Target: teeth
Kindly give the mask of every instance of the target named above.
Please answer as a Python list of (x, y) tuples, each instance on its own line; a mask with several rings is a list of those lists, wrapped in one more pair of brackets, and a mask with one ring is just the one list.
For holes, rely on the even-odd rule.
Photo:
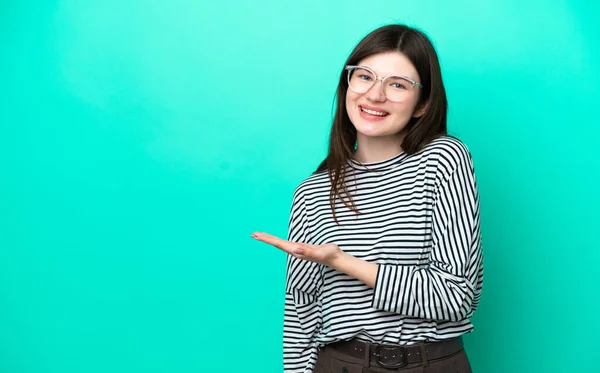
[(383, 116), (387, 115), (388, 114), (384, 112), (380, 112), (372, 110), (367, 109), (363, 107), (361, 107), (361, 109), (362, 111), (372, 115)]

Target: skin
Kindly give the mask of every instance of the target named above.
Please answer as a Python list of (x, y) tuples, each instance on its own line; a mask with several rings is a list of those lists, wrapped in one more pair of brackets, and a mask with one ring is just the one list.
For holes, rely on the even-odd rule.
[[(346, 108), (349, 117), (357, 131), (358, 148), (354, 156), (359, 162), (368, 163), (388, 159), (402, 152), (402, 142), (406, 133), (406, 125), (412, 117), (421, 117), (425, 111), (424, 104), (417, 108), (419, 101), (419, 87), (413, 87), (406, 99), (400, 102), (394, 102), (387, 99), (384, 93), (381, 82), (377, 82), (367, 93), (360, 94), (348, 89), (346, 99)], [(420, 77), (412, 63), (402, 54), (398, 52), (387, 52), (370, 56), (360, 61), (358, 65), (371, 68), (378, 76), (383, 77), (391, 75), (399, 75), (408, 77), (416, 81), (420, 81)], [(383, 119), (361, 113), (361, 106), (378, 111), (390, 113)]]
[[(361, 94), (348, 89), (346, 100), (346, 109), (350, 119), (357, 131), (358, 147), (354, 157), (360, 162), (367, 163), (382, 161), (393, 157), (402, 151), (401, 145), (405, 135), (406, 125), (412, 117), (418, 117), (423, 115), (426, 109), (426, 105), (419, 105), (419, 87), (413, 87), (406, 99), (400, 102), (392, 102), (386, 98), (381, 83), (377, 82), (369, 91)], [(254, 232), (250, 237), (273, 246), (297, 258), (319, 263), (347, 274), (361, 281), (371, 288), (375, 286), (378, 268), (378, 264), (368, 262), (345, 253), (340, 247), (333, 243), (329, 243), (321, 245), (313, 245), (285, 240), (264, 232)], [(402, 54), (398, 52), (385, 52), (370, 56), (360, 61), (357, 65), (369, 67), (379, 76), (384, 77), (391, 75), (405, 76), (420, 82), (420, 77), (411, 62)], [(361, 113), (361, 106), (373, 110), (388, 113), (384, 118)]]

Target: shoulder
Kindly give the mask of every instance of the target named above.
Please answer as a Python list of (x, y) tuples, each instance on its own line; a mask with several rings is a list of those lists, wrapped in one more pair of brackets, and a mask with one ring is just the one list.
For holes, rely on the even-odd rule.
[(454, 174), (460, 175), (461, 178), (471, 178), (474, 174), (474, 167), (471, 153), (466, 144), (456, 137), (448, 136), (442, 136), (433, 140), (422, 150), (423, 154), (433, 162), (436, 175), (436, 179), (440, 182), (447, 179)]
[(466, 144), (459, 139), (455, 137), (445, 135), (437, 138), (433, 140), (424, 148), (424, 152), (444, 157), (448, 157), (460, 159), (470, 159), (471, 155), (470, 151)]
[(467, 145), (457, 138), (445, 135), (447, 136), (442, 136), (431, 141), (422, 151), (425, 155), (437, 159), (440, 166), (453, 169), (462, 166), (472, 164), (472, 158), (471, 153)]
[(295, 204), (299, 200), (303, 200), (307, 196), (312, 195), (317, 193), (320, 194), (325, 190), (328, 194), (331, 186), (328, 173), (326, 170), (311, 175), (305, 178), (301, 183), (295, 187), (293, 194), (293, 199)]

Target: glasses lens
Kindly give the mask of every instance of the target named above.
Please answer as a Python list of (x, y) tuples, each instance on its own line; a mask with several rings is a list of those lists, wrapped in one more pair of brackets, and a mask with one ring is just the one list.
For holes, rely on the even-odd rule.
[(368, 91), (372, 86), (376, 80), (373, 72), (363, 68), (354, 68), (349, 71), (349, 75), (348, 79), (350, 87), (352, 90), (358, 93), (364, 93)]
[(408, 96), (413, 84), (405, 78), (392, 76), (384, 79), (384, 86), (385, 94), (388, 99), (392, 101), (402, 101)]

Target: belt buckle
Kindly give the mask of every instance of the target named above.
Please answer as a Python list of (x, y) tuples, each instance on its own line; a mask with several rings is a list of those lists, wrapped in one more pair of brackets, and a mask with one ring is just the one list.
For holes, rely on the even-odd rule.
[[(381, 366), (387, 369), (396, 369), (404, 367), (408, 364), (407, 359), (407, 352), (405, 348), (400, 346), (393, 346), (387, 347), (383, 345), (378, 345), (375, 349), (375, 356), (377, 356), (377, 363)], [(381, 355), (380, 353), (382, 349), (390, 351), (393, 350), (399, 350), (394, 352), (399, 355), (398, 358), (398, 362), (392, 363), (388, 363), (381, 360)]]

